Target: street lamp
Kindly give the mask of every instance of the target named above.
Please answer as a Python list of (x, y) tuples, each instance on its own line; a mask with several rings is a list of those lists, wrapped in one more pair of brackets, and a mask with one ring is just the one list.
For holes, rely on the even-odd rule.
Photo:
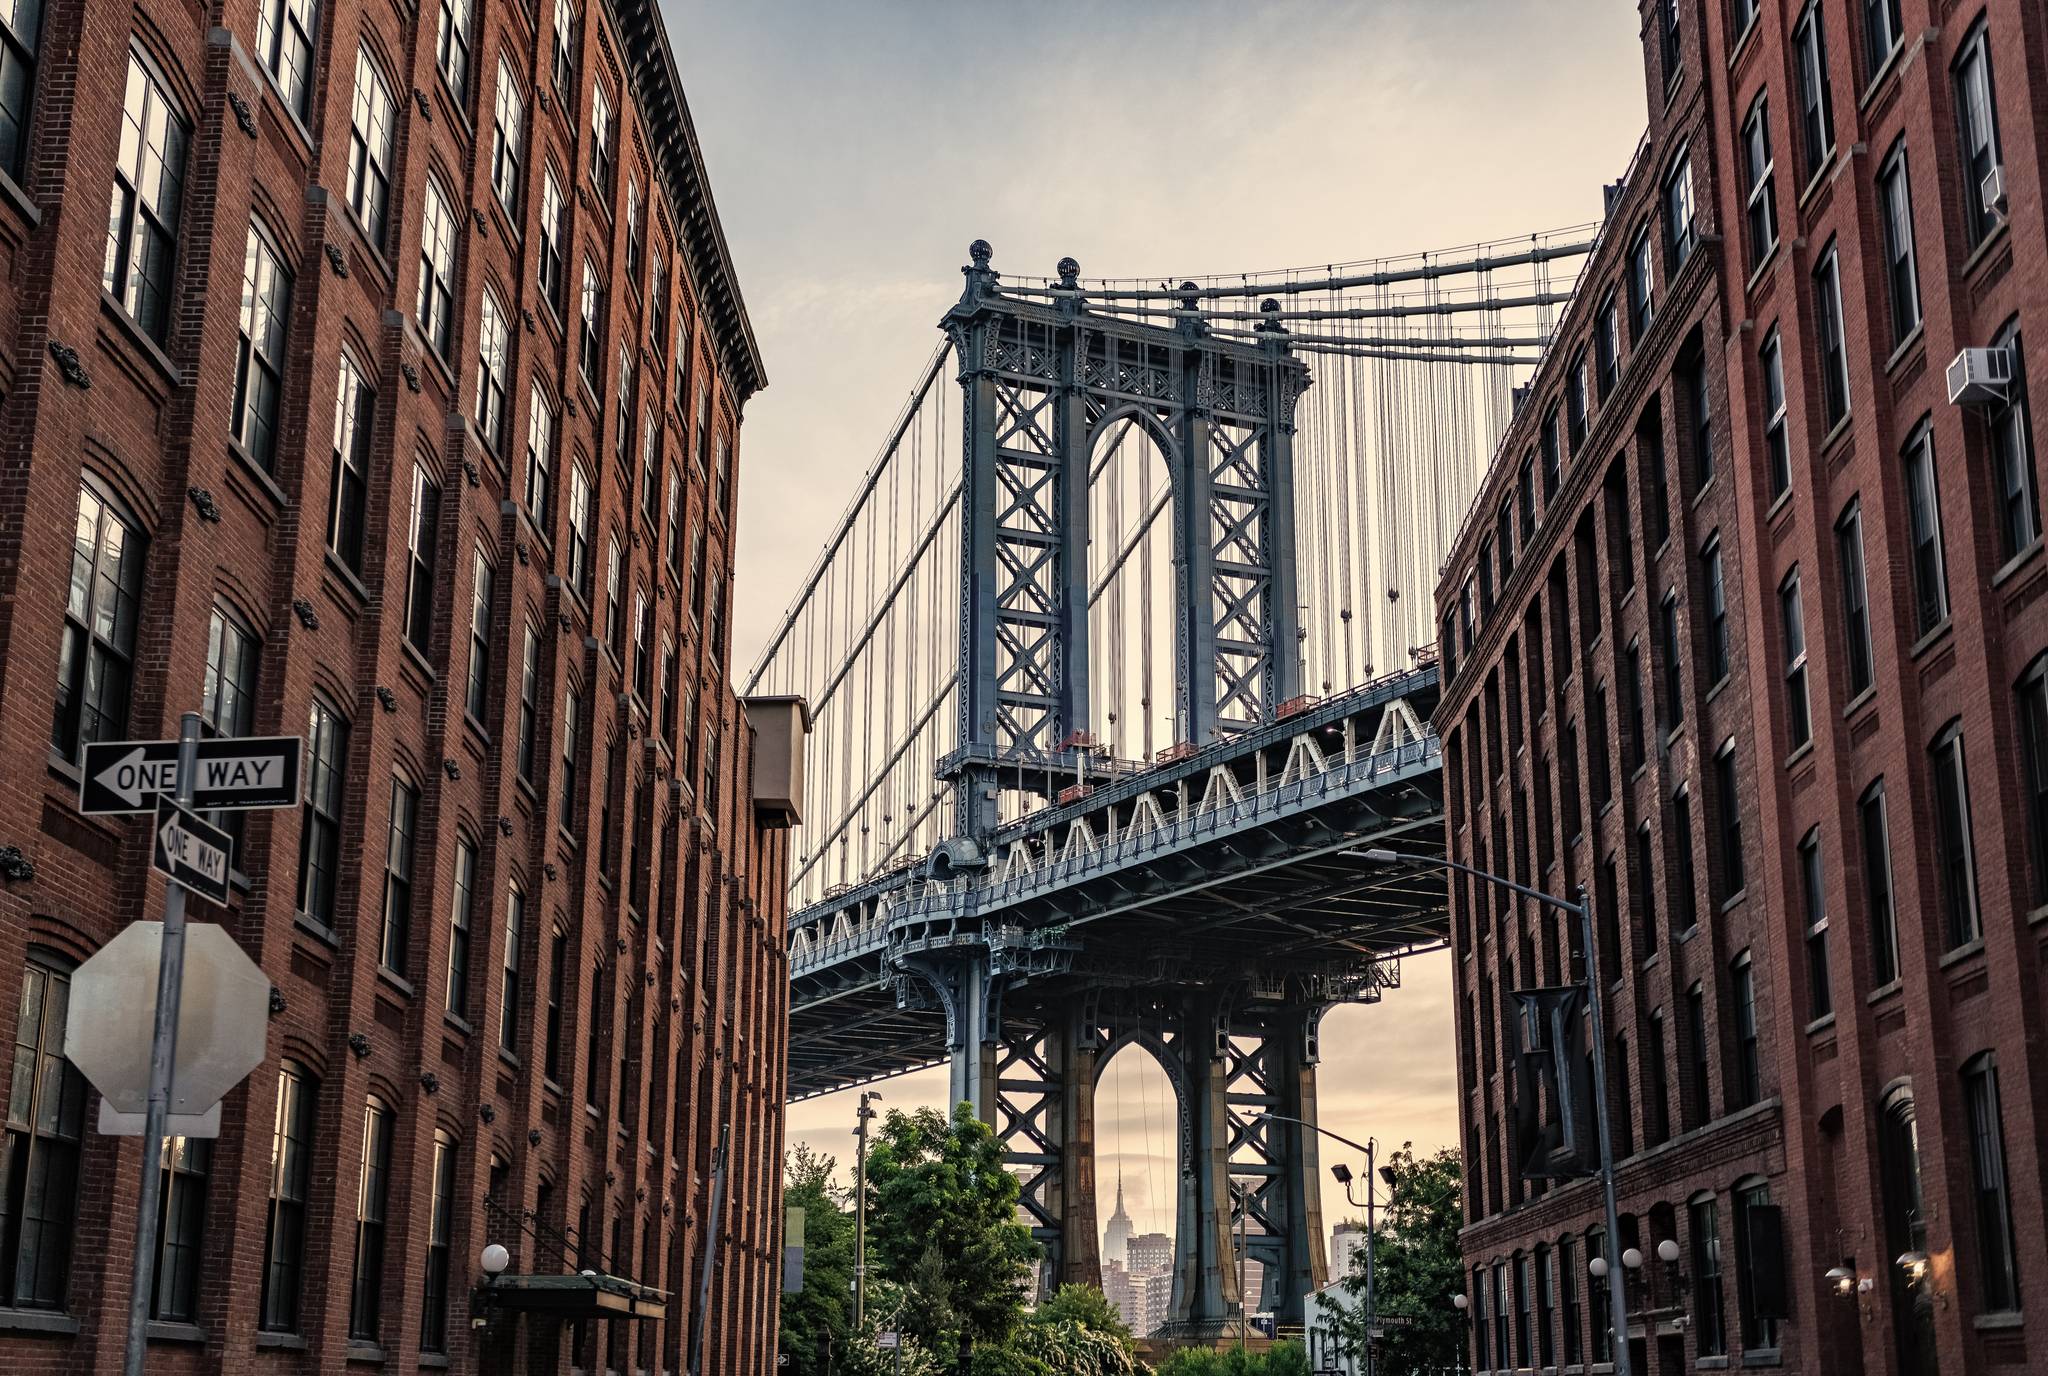
[(855, 1135), (857, 1139), (856, 1172), (856, 1226), (854, 1282), (854, 1326), (856, 1332), (860, 1331), (864, 1318), (866, 1282), (865, 1252), (865, 1214), (866, 1210), (865, 1171), (869, 1122), (877, 1115), (869, 1104), (882, 1098), (879, 1092), (863, 1091), (859, 1098)]
[(507, 1269), (510, 1259), (509, 1251), (503, 1245), (494, 1243), (486, 1246), (482, 1251), (480, 1257), (480, 1265), (485, 1274), (493, 1280)]
[[(1372, 1182), (1376, 1157), (1376, 1139), (1370, 1138), (1362, 1144), (1303, 1119), (1269, 1112), (1262, 1112), (1254, 1117), (1253, 1122), (1265, 1120), (1291, 1123), (1306, 1128), (1365, 1153), (1367, 1160), (1366, 1173), (1367, 1197), (1363, 1204), (1367, 1217), (1365, 1252), (1366, 1268), (1365, 1318), (1367, 1334), (1366, 1376), (1374, 1376), (1376, 1363), (1372, 1334), (1376, 1313), (1375, 1238), (1375, 1193)], [(1337, 1162), (1330, 1166), (1332, 1177), (1344, 1188), (1347, 1200), (1354, 1208), (1361, 1205), (1352, 1188), (1353, 1174), (1347, 1163)], [(1395, 1176), (1391, 1167), (1381, 1166), (1378, 1175), (1386, 1181), (1391, 1199)]]
[[(1581, 925), (1594, 1084), (1594, 1107), (1599, 1153), (1598, 1177), (1602, 1187), (1607, 1247), (1612, 1248), (1619, 1242), (1619, 1217), (1615, 1186), (1611, 1129), (1609, 1120), (1603, 1008), (1598, 989), (1596, 932), (1592, 912), (1582, 885), (1576, 887), (1577, 901), (1568, 901), (1479, 869), (1446, 858), (1404, 854), (1390, 849), (1377, 847), (1345, 853), (1379, 864), (1395, 864), (1412, 861), (1442, 866), (1509, 890), (1540, 904), (1577, 916)], [(1610, 1321), (1614, 1331), (1614, 1376), (1634, 1376), (1628, 1340), (1627, 1300), (1624, 1286), (1609, 1286)], [(1606, 1275), (1605, 1258), (1594, 1258), (1589, 1267), (1598, 1266), (1595, 1277)]]

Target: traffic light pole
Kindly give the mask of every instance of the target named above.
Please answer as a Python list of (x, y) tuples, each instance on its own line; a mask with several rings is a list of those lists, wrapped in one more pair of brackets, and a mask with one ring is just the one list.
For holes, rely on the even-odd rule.
[[(185, 933), (186, 889), (174, 879), (168, 885), (164, 911), (143, 1140), (143, 1172), (139, 1199), (123, 1372), (125, 1376), (143, 1376), (158, 1238), (163, 1140), (167, 1123), (181, 997)], [(174, 796), (178, 805), (189, 806), (193, 800), (201, 719), (197, 713), (185, 712), (181, 718)]]

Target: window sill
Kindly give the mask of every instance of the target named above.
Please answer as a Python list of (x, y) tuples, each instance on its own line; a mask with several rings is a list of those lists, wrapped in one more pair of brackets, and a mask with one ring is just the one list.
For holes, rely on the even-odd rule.
[(1845, 720), (1857, 714), (1862, 707), (1873, 700), (1875, 695), (1875, 681), (1859, 691), (1844, 708), (1841, 715)]
[(1874, 1007), (1878, 1004), (1889, 1000), (1903, 990), (1903, 979), (1897, 977), (1868, 994), (1865, 999), (1866, 1005)]
[(1939, 968), (1946, 970), (1967, 962), (1983, 954), (1984, 946), (1983, 940), (1980, 936), (1943, 954), (1939, 960)]
[(2022, 1313), (2015, 1311), (2003, 1311), (1978, 1315), (1973, 1318), (1973, 1327), (1981, 1331), (1990, 1330), (2018, 1330), (2024, 1327), (2024, 1318)]
[(278, 84), (275, 75), (264, 62), (257, 62), (256, 67), (263, 77), (266, 105), (274, 104), (284, 117), (284, 122), (296, 135), (302, 164), (311, 164), (315, 151), (315, 142), (302, 117)]
[(418, 670), (427, 676), (430, 683), (438, 680), (438, 674), (424, 652), (419, 649), (409, 638), (401, 636), (401, 647)]
[(1726, 1370), (1728, 1366), (1728, 1358), (1724, 1356), (1704, 1356), (1696, 1359), (1695, 1368), (1699, 1370)]
[(1815, 455), (1826, 456), (1848, 433), (1854, 412), (1852, 406), (1839, 417), (1833, 423), (1814, 450)]
[(1904, 360), (1917, 349), (1925, 345), (1925, 325), (1923, 317), (1897, 344), (1886, 359), (1883, 370), (1888, 376), (1896, 371)]
[(1702, 701), (1703, 706), (1711, 705), (1732, 681), (1732, 671), (1722, 674), (1706, 692), (1703, 696)]
[(1966, 258), (1959, 271), (1959, 276), (1964, 279), (1971, 278), (1980, 264), (1988, 258), (1993, 247), (2005, 238), (2010, 219), (2009, 215), (2001, 218), (1986, 231), (1984, 237)]
[(202, 1345), (207, 1341), (206, 1331), (195, 1324), (180, 1322), (151, 1320), (147, 1323), (146, 1334), (149, 1341)]
[(330, 548), (324, 551), (324, 560), (327, 571), (337, 576), (355, 597), (360, 607), (367, 606), (370, 600), (369, 593), (358, 574), (354, 571)]
[(1991, 587), (1996, 588), (2008, 581), (2018, 572), (2036, 558), (2044, 547), (2044, 541), (2038, 534), (2029, 545), (2010, 558), (1991, 578)]
[(1799, 745), (1784, 760), (1783, 767), (1789, 770), (1813, 753), (1815, 748), (1814, 739), (1810, 738)]
[(1830, 1011), (1808, 1022), (1804, 1026), (1803, 1031), (1809, 1036), (1832, 1029), (1836, 1019), (1834, 1012)]
[(265, 470), (240, 442), (230, 438), (227, 442), (228, 451), (247, 475), (255, 479), (280, 511), (289, 505), (287, 496), (269, 472)]
[(41, 216), (39, 208), (25, 190), (11, 177), (0, 171), (0, 201), (8, 205), (26, 221), (28, 227), (32, 230), (40, 225)]
[(2029, 926), (2038, 925), (2048, 920), (2048, 905), (2041, 905), (2028, 912), (2025, 919)]
[(297, 930), (311, 936), (332, 950), (338, 951), (340, 946), (339, 936), (334, 930), (315, 918), (301, 911), (294, 914), (294, 925)]
[(1857, 100), (1858, 111), (1867, 110), (1878, 98), (1882, 89), (1891, 85), (1891, 79), (1901, 68), (1900, 56), (1905, 50), (1904, 38), (1902, 33), (1877, 69), (1872, 75)]
[(345, 1361), (354, 1364), (372, 1364), (381, 1365), (385, 1360), (385, 1351), (381, 1346), (352, 1339), (347, 1346), (345, 1354)]
[[(1747, 276), (1744, 288), (1744, 295), (1746, 300), (1754, 296), (1760, 282), (1765, 278), (1773, 264), (1783, 242), (1782, 237), (1775, 239)], [(1752, 30), (1756, 27), (1753, 21)]]
[(1674, 945), (1683, 945), (1688, 943), (1698, 935), (1700, 930), (1698, 923), (1695, 922), (1684, 930), (1674, 935), (1672, 939)]
[(1802, 212), (1806, 210), (1809, 202), (1814, 199), (1821, 187), (1831, 182), (1830, 172), (1834, 165), (1837, 150), (1835, 146), (1831, 146), (1809, 175), (1797, 198), (1796, 208)]
[(77, 1317), (58, 1311), (45, 1311), (10, 1308), (0, 1308), (0, 1332), (26, 1332), (76, 1336), (82, 1329)]
[(303, 1335), (294, 1333), (273, 1331), (258, 1331), (255, 1337), (255, 1344), (258, 1349), (277, 1349), (297, 1351), (309, 1351), (311, 1346), (309, 1339)]
[(1742, 904), (1746, 897), (1746, 886), (1720, 901), (1716, 908), (1719, 913), (1725, 914)]
[(1918, 660), (1935, 644), (1949, 635), (1953, 628), (1952, 618), (1946, 615), (1915, 642), (1908, 651), (1908, 659)]
[(421, 1369), (444, 1370), (450, 1367), (450, 1358), (444, 1354), (422, 1352), (417, 1359), (417, 1364)]
[(521, 1061), (517, 1054), (501, 1045), (496, 1048), (498, 1059), (514, 1070), (521, 1068)]
[(1780, 516), (1789, 510), (1793, 487), (1788, 483), (1787, 487), (1772, 498), (1766, 513), (1766, 523), (1775, 527), (1779, 522)]
[(133, 318), (119, 300), (103, 289), (101, 293), (102, 314), (113, 322), (126, 340), (140, 351), (168, 385), (175, 388), (183, 384), (181, 371), (160, 344), (147, 333)]
[(474, 734), (488, 753), (493, 738), (489, 730), (478, 718), (465, 707), (463, 714), (463, 722), (467, 732)]
[(444, 1011), (444, 1024), (454, 1029), (466, 1038), (474, 1034), (474, 1027), (462, 1016), (452, 1011)]
[(380, 963), (376, 971), (378, 980), (400, 994), (409, 1002), (415, 995), (414, 986), (399, 973)]

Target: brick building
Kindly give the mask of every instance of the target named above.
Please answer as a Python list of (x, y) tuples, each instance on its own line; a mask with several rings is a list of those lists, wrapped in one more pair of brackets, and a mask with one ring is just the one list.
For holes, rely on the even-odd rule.
[[(1578, 288), (1461, 532), (1438, 589), (1449, 843), (1453, 858), (1565, 896), (1583, 884), (1596, 912), (1623, 1234), (1648, 1260), (1628, 1284), (1637, 1372), (1719, 1365), (1817, 1372), (1913, 1373), (2037, 1369), (2048, 1363), (2048, 1307), (2018, 1283), (2048, 1273), (2041, 1153), (2048, 1090), (2041, 971), (2048, 954), (2048, 581), (2027, 398), (2048, 388), (2041, 349), (2020, 353), (2021, 329), (2048, 312), (2048, 246), (2042, 215), (2048, 26), (2038, 3), (1649, 1), (1641, 11), (1650, 122)], [(1596, 1185), (1522, 1180), (1515, 1109), (1521, 1040), (1510, 990), (1575, 979), (1579, 941), (1550, 913), (1456, 877), (1452, 887), (1473, 1357), (1481, 1372), (1608, 1361), (1605, 1291), (1586, 1266), (1605, 1247)], [(2014, 366), (2011, 381), (1952, 404), (1944, 374), (1961, 349), (1988, 347)]]
[[(238, 817), (234, 896), (191, 916), (223, 924), (275, 982), (267, 1063), (226, 1101), (218, 1140), (174, 1143), (154, 1291), (151, 1369), (166, 1372), (685, 1370), (693, 1324), (706, 1335), (705, 1371), (763, 1371), (775, 1340), (784, 1018), (782, 815), (754, 787), (798, 713), (743, 708), (726, 685), (736, 441), (743, 403), (764, 381), (659, 12), (652, 2), (398, 6), (259, 0), (222, 9), (54, 0), (0, 16), (0, 750), (0, 994), (19, 1010), (0, 1178), (0, 1368), (93, 1373), (119, 1365), (140, 1149), (93, 1130), (96, 1097), (61, 1057), (68, 972), (128, 921), (159, 915), (163, 885), (148, 873), (144, 824), (78, 813), (79, 753), (89, 740), (171, 736), (186, 709), (223, 734), (307, 734), (304, 804)], [(538, 1317), (526, 1279), (587, 1269), (621, 1281), (554, 1294), (570, 1320)], [(709, 1309), (697, 1305), (719, 1142), (731, 1136)], [(497, 1241), (514, 1259), (479, 1327), (469, 1321), (482, 1247)]]

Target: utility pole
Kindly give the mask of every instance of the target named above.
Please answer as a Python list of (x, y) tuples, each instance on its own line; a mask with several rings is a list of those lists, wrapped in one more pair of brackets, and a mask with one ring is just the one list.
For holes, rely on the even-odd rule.
[(1237, 1279), (1240, 1293), (1239, 1310), (1239, 1347), (1242, 1352), (1247, 1346), (1247, 1328), (1248, 1300), (1246, 1294), (1246, 1261), (1245, 1228), (1248, 1205), (1244, 1190), (1233, 1181), (1231, 1185), (1231, 1193), (1236, 1204), (1237, 1220)]
[(1376, 1138), (1369, 1138), (1366, 1149), (1367, 1163), (1367, 1183), (1366, 1282), (1365, 1305), (1366, 1329), (1366, 1376), (1376, 1376), (1376, 1359), (1377, 1337), (1375, 1332), (1376, 1312), (1375, 1250), (1376, 1236), (1375, 1213), (1376, 1189), (1375, 1163), (1376, 1151)]
[[(123, 1369), (125, 1376), (142, 1376), (146, 1352), (146, 1336), (155, 1272), (161, 1190), (162, 1151), (167, 1123), (180, 1008), (186, 929), (184, 884), (174, 880), (168, 884), (164, 912), (143, 1141), (143, 1166)], [(182, 807), (193, 802), (201, 718), (195, 711), (182, 713), (173, 798)]]
[(863, 1326), (866, 1283), (865, 1247), (865, 1215), (866, 1209), (865, 1168), (867, 1152), (868, 1124), (876, 1115), (869, 1103), (882, 1097), (877, 1091), (863, 1091), (859, 1099), (855, 1135), (857, 1139), (856, 1176), (855, 1298), (854, 1328), (857, 1334)]

